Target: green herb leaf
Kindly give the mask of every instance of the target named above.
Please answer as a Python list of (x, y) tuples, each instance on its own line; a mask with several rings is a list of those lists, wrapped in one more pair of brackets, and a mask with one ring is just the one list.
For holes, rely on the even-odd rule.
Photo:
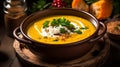
[(119, 30), (118, 26), (115, 26), (114, 28), (115, 30)]
[(75, 26), (72, 24), (70, 24), (67, 26), (70, 31), (73, 32), (75, 30)]
[(54, 41), (59, 41), (58, 37), (57, 39), (53, 40)]
[(51, 26), (59, 26), (59, 24), (57, 20), (58, 19), (53, 19), (51, 23)]
[(79, 29), (84, 30), (88, 29), (88, 27), (82, 27)]
[(67, 20), (63, 17), (58, 19), (59, 23), (65, 22)]
[(70, 25), (70, 21), (68, 20), (66, 20), (65, 24), (66, 22), (66, 26)]
[(64, 28), (60, 28), (60, 33), (66, 33), (67, 32)]
[(44, 5), (43, 8), (44, 9), (51, 5), (51, 3), (48, 3)]
[(49, 27), (48, 26), (50, 21), (45, 21), (43, 24), (43, 28)]
[(73, 31), (78, 34), (82, 34), (82, 31), (78, 30)]

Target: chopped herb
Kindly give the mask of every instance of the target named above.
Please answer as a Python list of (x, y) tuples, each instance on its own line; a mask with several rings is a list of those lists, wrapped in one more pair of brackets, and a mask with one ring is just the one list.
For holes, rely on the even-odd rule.
[(70, 24), (67, 26), (70, 31), (73, 32), (75, 29), (74, 25), (72, 24)]
[(61, 18), (60, 18), (57, 20), (61, 23), (66, 21), (67, 20), (63, 17)]
[(115, 30), (119, 30), (118, 26), (115, 26), (114, 28)]
[[(51, 27), (52, 26), (56, 26), (56, 27), (60, 25), (66, 27), (69, 31), (79, 33), (77, 34), (82, 34), (82, 31), (80, 30), (85, 30), (89, 28), (87, 27), (82, 27), (78, 30), (76, 30), (75, 26), (73, 24), (72, 25), (70, 21), (63, 17), (62, 18), (54, 19), (50, 22)], [(60, 33), (68, 33), (67, 29), (66, 31), (65, 29), (66, 28), (60, 28)], [(49, 21), (47, 21), (43, 24), (43, 28), (44, 28), (48, 27), (49, 23)]]
[(88, 27), (82, 27), (79, 29), (84, 30), (88, 29)]
[(64, 29), (66, 28), (60, 28), (60, 33), (65, 33), (68, 32)]
[(78, 34), (82, 34), (82, 31), (78, 30), (73, 31), (76, 32)]
[(66, 22), (66, 26), (70, 25), (70, 21), (68, 20), (66, 20), (65, 24)]
[(45, 21), (43, 25), (43, 29), (44, 28), (48, 27), (50, 21)]
[(66, 26), (66, 23), (64, 22), (60, 22), (61, 27), (62, 26)]
[(119, 30), (120, 24), (117, 24), (114, 28), (115, 30)]
[(53, 40), (54, 41), (59, 41), (58, 37), (57, 39)]
[(59, 26), (59, 24), (57, 20), (58, 19), (53, 19), (51, 23), (51, 26)]
[(68, 27), (70, 25), (70, 21), (68, 20), (65, 21), (60, 23), (61, 27), (62, 26)]

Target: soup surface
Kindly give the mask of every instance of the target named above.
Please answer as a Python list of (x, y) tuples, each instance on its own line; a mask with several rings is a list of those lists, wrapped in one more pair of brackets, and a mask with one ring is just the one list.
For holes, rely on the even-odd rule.
[(107, 23), (107, 32), (114, 34), (115, 34), (119, 35), (120, 33), (120, 21), (114, 21)]
[(51, 16), (43, 18), (33, 22), (34, 23), (29, 24), (28, 28), (27, 29), (27, 35), (32, 39), (39, 42), (46, 43), (53, 45), (62, 44), (60, 45), (64, 44), (76, 42), (84, 39), (87, 38), (93, 34), (96, 30), (96, 29), (92, 23), (85, 19), (79, 17), (66, 15), (54, 15), (56, 16)]

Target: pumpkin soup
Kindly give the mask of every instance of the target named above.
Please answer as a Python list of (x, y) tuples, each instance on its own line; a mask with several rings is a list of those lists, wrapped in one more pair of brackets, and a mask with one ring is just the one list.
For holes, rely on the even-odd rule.
[(90, 36), (94, 33), (96, 29), (92, 23), (85, 19), (79, 17), (66, 15), (54, 15), (56, 16), (51, 16), (40, 19), (34, 22), (29, 25), (27, 30), (27, 34), (30, 38), (39, 42), (51, 44), (55, 45), (60, 44), (65, 44), (79, 41), (89, 37)]

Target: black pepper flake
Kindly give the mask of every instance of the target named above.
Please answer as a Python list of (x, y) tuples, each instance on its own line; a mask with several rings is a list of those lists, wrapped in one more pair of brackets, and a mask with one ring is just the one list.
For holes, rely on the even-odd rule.
[(49, 37), (45, 36), (44, 35), (44, 39), (47, 39)]

